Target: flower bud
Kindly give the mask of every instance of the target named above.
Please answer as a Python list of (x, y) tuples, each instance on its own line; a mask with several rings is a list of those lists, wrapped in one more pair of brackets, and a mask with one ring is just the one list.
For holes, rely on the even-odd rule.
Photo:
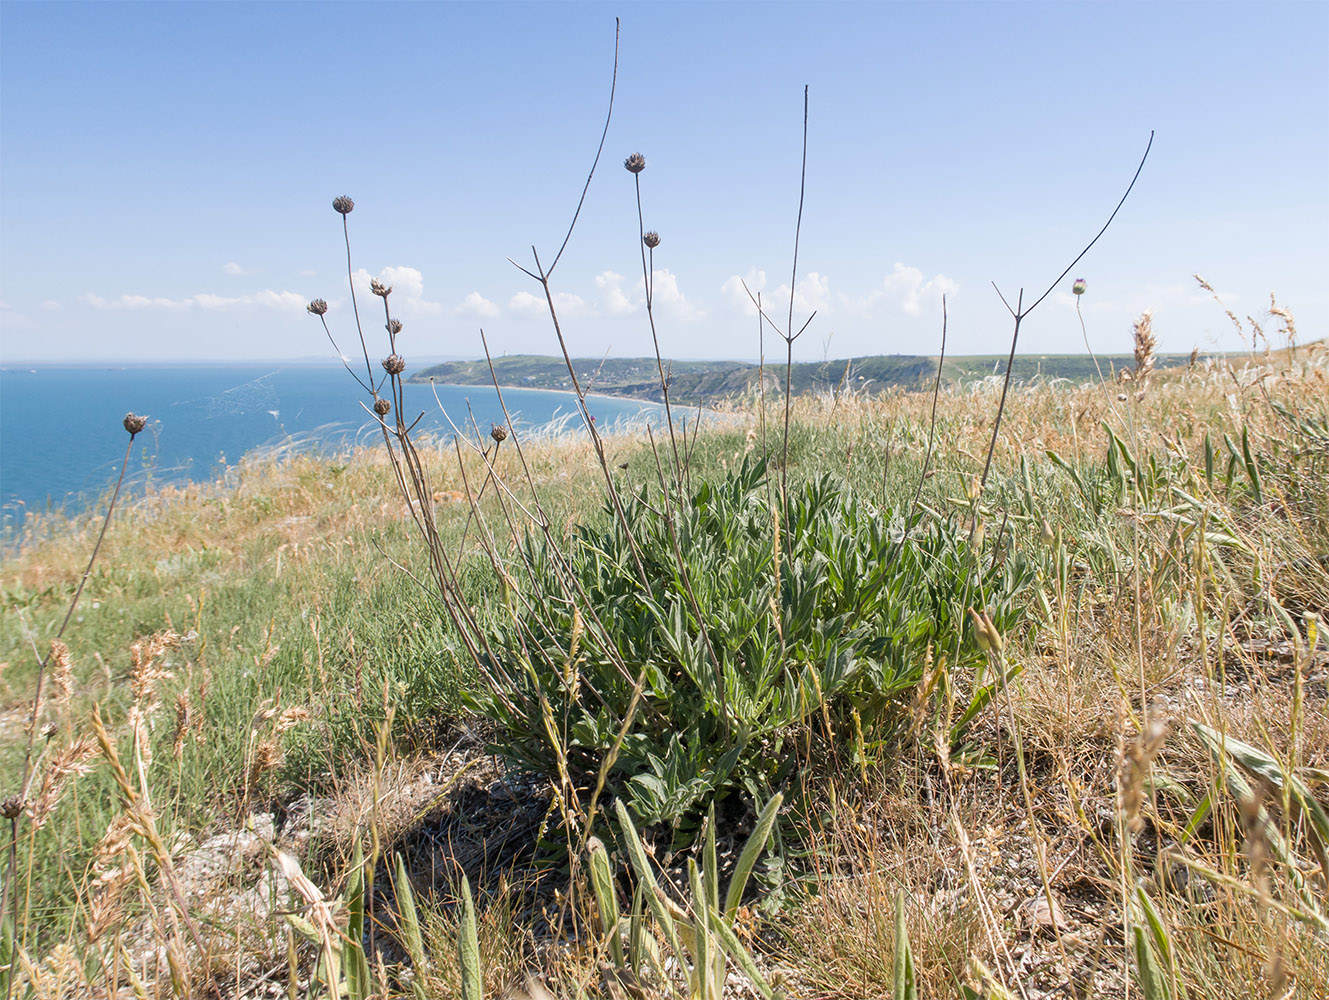
[(1087, 287), (1085, 279), (1081, 278), (1076, 278), (1073, 284), (1072, 291), (1077, 296), (1083, 295)]
[(1052, 527), (1045, 517), (1041, 521), (1039, 538), (1042, 544), (1050, 546), (1056, 538)]
[(123, 425), (126, 431), (133, 437), (144, 430), (147, 420), (147, 415), (137, 415), (132, 412), (127, 412), (123, 419)]
[(998, 653), (1004, 648), (1004, 640), (986, 612), (979, 612), (971, 608), (966, 609), (974, 626), (978, 646), (985, 652), (994, 652)]
[(638, 174), (646, 167), (646, 161), (644, 155), (638, 152), (634, 152), (624, 161), (624, 165), (627, 170), (634, 174)]

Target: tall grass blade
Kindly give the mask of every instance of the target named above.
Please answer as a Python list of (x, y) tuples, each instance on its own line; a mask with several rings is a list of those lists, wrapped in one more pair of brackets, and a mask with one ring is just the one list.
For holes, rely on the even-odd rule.
[(425, 963), (425, 950), (411, 881), (403, 858), (399, 853), (396, 858), (396, 895), (403, 943), (411, 960), (415, 974), (411, 982), (413, 994), (417, 1000), (428, 1000), (419, 978), (423, 971)]
[(893, 1000), (919, 1000), (911, 945), (908, 934), (905, 916), (905, 896), (902, 890), (897, 892), (895, 903), (894, 930)]
[(363, 945), (365, 916), (365, 890), (364, 867), (362, 850), (357, 842), (353, 856), (350, 878), (346, 892), (349, 915), (346, 944), (343, 949), (345, 956), (345, 971), (347, 990), (351, 1000), (366, 1000), (371, 991), (371, 980)]
[(462, 912), (457, 943), (461, 981), (461, 1000), (483, 1000), (483, 981), (480, 958), (476, 917), (473, 899), (468, 879), (463, 874), (461, 889), (461, 902)]
[(742, 850), (726, 894), (724, 912), (726, 919), (732, 923), (736, 913), (752, 871), (771, 834), (783, 800), (782, 794), (776, 793), (767, 803), (760, 813), (754, 830)]
[(623, 967), (625, 958), (619, 929), (621, 918), (614, 887), (607, 852), (602, 842), (593, 836), (588, 843), (591, 882), (599, 914), (602, 934), (607, 942), (612, 960), (617, 968)]

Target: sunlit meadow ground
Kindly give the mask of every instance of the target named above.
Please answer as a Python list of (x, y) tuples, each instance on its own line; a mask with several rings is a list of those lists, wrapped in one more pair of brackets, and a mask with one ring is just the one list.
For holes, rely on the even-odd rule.
[[(815, 798), (783, 819), (792, 830), (782, 882), (768, 877), (739, 926), (769, 981), (793, 997), (881, 997), (892, 991), (894, 898), (901, 888), (921, 996), (1123, 996), (1143, 989), (1134, 929), (1148, 925), (1139, 894), (1153, 904), (1160, 980), (1170, 997), (1326, 996), (1329, 990), (1323, 834), (1281, 781), (1251, 777), (1243, 800), (1228, 756), (1204, 746), (1195, 722), (1267, 754), (1276, 775), (1299, 774), (1322, 803), (1329, 762), (1324, 616), (1329, 606), (1329, 357), (1317, 345), (1158, 375), (1148, 384), (1019, 387), (1008, 402), (982, 507), (987, 552), (1028, 554), (1042, 569), (1005, 654), (1024, 671), (981, 715), (959, 755), (937, 739), (946, 699), (921, 689), (908, 722), (886, 734), (828, 733), (842, 751), (819, 764)], [(284, 913), (308, 913), (309, 902), (270, 875), (273, 845), (300, 861), (312, 882), (334, 897), (344, 884), (353, 844), (402, 854), (417, 891), (429, 959), (413, 976), (427, 997), (459, 995), (454, 902), (460, 872), (477, 888), (486, 995), (500, 995), (533, 973), (557, 996), (670, 995), (662, 983), (622, 985), (607, 972), (584, 894), (535, 876), (533, 844), (550, 800), (543, 780), (501, 770), (461, 695), (476, 683), (429, 588), (413, 525), (381, 452), (370, 448), (347, 458), (249, 462), (226, 484), (164, 490), (119, 509), (70, 629), (68, 670), (47, 675), (34, 738), (40, 757), (27, 811), (13, 822), (15, 996), (307, 996), (316, 948), (290, 933)], [(23, 767), (36, 676), (96, 537), (98, 513), (67, 521), (32, 519), (22, 549), (0, 569), (0, 796), (14, 792)], [(798, 398), (790, 445), (791, 480), (829, 471), (884, 508), (904, 508), (914, 497), (928, 447), (931, 394)], [(939, 517), (970, 517), (969, 483), (982, 469), (1001, 385), (992, 380), (942, 392), (922, 506)], [(603, 482), (582, 437), (527, 443), (529, 470), (556, 525), (603, 520)], [(424, 450), (440, 525), (479, 607), (498, 600), (450, 442)], [(753, 452), (778, 451), (779, 421), (747, 400), (696, 438), (694, 475), (718, 477)], [(370, 965), (375, 991), (407, 995), (387, 864), (380, 865)], [(612, 464), (627, 481), (655, 482), (656, 462), (642, 437), (610, 438)], [(485, 479), (482, 464), (463, 453), (471, 488)], [(118, 787), (108, 750), (126, 767), (127, 791)], [(496, 459), (519, 482), (511, 446)], [(480, 508), (497, 520), (492, 487)], [(736, 974), (728, 992), (751, 991)]]

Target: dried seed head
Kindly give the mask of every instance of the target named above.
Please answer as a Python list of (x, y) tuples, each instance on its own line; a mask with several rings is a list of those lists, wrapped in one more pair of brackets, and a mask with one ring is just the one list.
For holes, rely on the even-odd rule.
[(393, 354), (382, 360), (381, 364), (385, 371), (390, 375), (398, 375), (402, 373), (406, 366), (405, 360), (401, 355)]
[(381, 417), (387, 415), (391, 410), (391, 404), (389, 400), (380, 397), (375, 400), (373, 406), (374, 412)]
[(376, 277), (371, 280), (371, 292), (375, 295), (385, 298), (392, 292), (392, 286), (386, 286)]
[(1146, 310), (1136, 322), (1133, 329), (1134, 343), (1134, 378), (1138, 381), (1146, 381), (1154, 367), (1155, 359), (1156, 338), (1152, 330), (1152, 311)]
[(634, 174), (638, 174), (646, 167), (646, 161), (644, 155), (638, 152), (634, 152), (624, 161), (624, 165), (627, 170)]
[(257, 784), (264, 774), (277, 768), (283, 763), (284, 755), (281, 748), (275, 740), (266, 739), (257, 743), (252, 753), (249, 771), (249, 781), (251, 785)]
[(13, 795), (3, 801), (0, 805), (0, 817), (11, 820), (16, 819), (22, 814), (24, 806), (23, 802), (18, 795)]
[(643, 242), (647, 248), (653, 249), (659, 246), (661, 241), (657, 232), (653, 231), (648, 231), (643, 237)]
[(283, 733), (293, 728), (300, 723), (306, 721), (311, 717), (308, 709), (298, 706), (292, 706), (284, 710), (278, 717), (274, 729), (277, 734)]
[(187, 690), (177, 694), (175, 705), (175, 723), (173, 739), (173, 756), (178, 762), (182, 757), (185, 741), (189, 731), (195, 722), (192, 705)]
[(307, 306), (307, 311), (312, 314), (318, 316), (324, 315), (328, 311), (328, 306), (325, 300), (319, 299), (313, 299)]
[(52, 671), (52, 685), (55, 698), (61, 701), (68, 701), (72, 695), (72, 661), (68, 646), (62, 640), (54, 639), (51, 643), (48, 663)]
[(496, 442), (502, 442), (508, 435), (508, 431), (506, 425), (491, 424), (491, 438)]
[(128, 412), (123, 419), (123, 425), (126, 431), (133, 437), (144, 430), (147, 420), (147, 415), (137, 415), (132, 412)]
[(390, 335), (394, 336), (400, 333), (403, 327), (401, 320), (393, 319), (386, 324), (386, 328)]
[(29, 813), (34, 829), (41, 829), (59, 802), (70, 781), (88, 773), (92, 768), (91, 760), (99, 753), (96, 738), (85, 734), (54, 754), (43, 777), (39, 793), (35, 801), (30, 804)]
[(336, 212), (344, 216), (348, 215), (354, 209), (354, 202), (349, 196), (339, 196), (333, 199), (332, 206)]
[(1076, 278), (1073, 284), (1072, 290), (1074, 295), (1079, 296), (1084, 294), (1087, 286), (1084, 278)]

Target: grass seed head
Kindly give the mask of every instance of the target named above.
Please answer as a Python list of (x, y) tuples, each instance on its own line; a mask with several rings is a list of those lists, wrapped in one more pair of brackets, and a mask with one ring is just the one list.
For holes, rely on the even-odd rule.
[(1146, 310), (1135, 323), (1133, 330), (1135, 363), (1133, 377), (1135, 381), (1144, 382), (1154, 368), (1155, 358), (1156, 338), (1152, 329), (1152, 311)]
[(72, 695), (72, 663), (69, 648), (62, 640), (54, 639), (51, 643), (49, 661), (53, 671), (52, 676), (52, 685), (56, 701), (68, 701)]

